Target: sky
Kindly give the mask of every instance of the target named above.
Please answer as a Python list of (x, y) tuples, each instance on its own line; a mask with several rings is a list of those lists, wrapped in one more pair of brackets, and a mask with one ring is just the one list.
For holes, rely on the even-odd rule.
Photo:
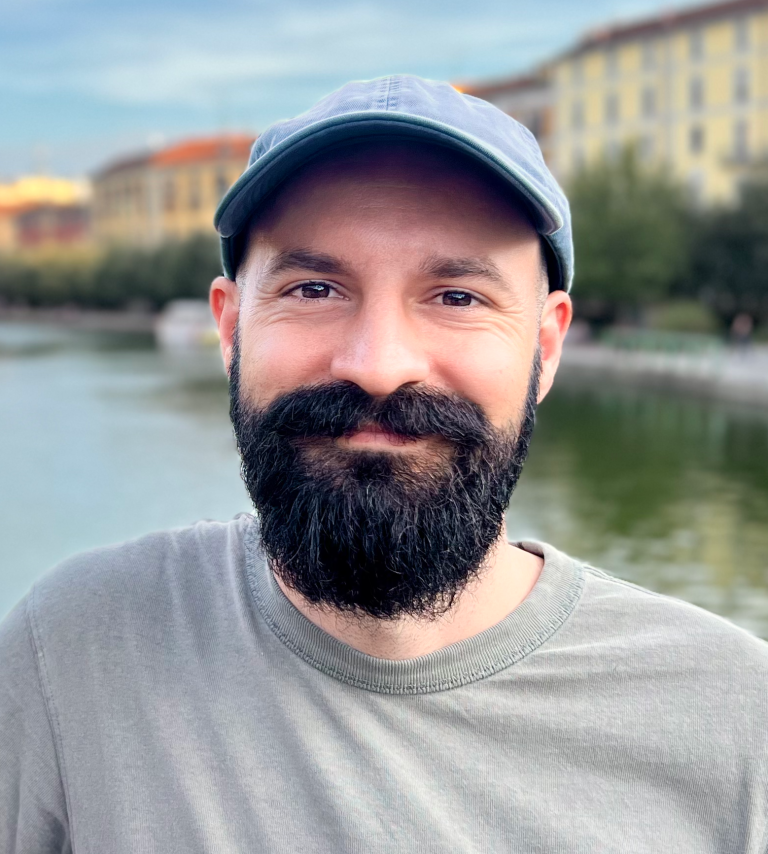
[(522, 72), (577, 41), (587, 30), (696, 4), (687, 0), (672, 3), (661, 0), (410, 0), (218, 0), (214, 3), (184, 0), (3, 0), (0, 16), (0, 180), (35, 171), (72, 176), (89, 174), (114, 158), (190, 136), (227, 131), (259, 132), (274, 120), (295, 115), (348, 80), (402, 72), (455, 81), (480, 81)]

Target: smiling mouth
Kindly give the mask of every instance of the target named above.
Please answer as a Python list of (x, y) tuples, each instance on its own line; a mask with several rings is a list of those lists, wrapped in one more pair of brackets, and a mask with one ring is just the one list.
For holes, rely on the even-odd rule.
[(336, 441), (341, 445), (347, 447), (373, 447), (381, 449), (392, 448), (403, 448), (423, 443), (423, 439), (407, 437), (390, 432), (376, 424), (363, 424), (356, 430), (344, 435)]

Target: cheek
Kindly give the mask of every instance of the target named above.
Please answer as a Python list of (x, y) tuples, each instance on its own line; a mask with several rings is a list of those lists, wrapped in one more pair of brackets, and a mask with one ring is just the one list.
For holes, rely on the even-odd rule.
[(439, 358), (439, 371), (441, 375), (441, 384), (450, 388), (463, 397), (480, 405), (492, 424), (497, 427), (507, 426), (510, 422), (518, 423), (527, 394), (536, 343), (535, 338), (525, 340), (502, 338), (494, 335), (478, 336), (476, 341), (464, 341), (462, 348), (442, 351)]
[(255, 404), (264, 405), (280, 394), (303, 385), (318, 383), (327, 376), (330, 359), (329, 343), (322, 341), (322, 336), (314, 335), (308, 338), (306, 329), (291, 328), (290, 324), (255, 326), (241, 332), (241, 367), (240, 372), (242, 392)]

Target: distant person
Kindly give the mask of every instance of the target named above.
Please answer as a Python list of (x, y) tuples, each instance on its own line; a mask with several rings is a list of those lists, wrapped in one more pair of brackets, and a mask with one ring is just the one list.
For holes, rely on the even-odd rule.
[(768, 645), (697, 607), (629, 585), (540, 543), (508, 543), (503, 516), (525, 459), (537, 404), (551, 388), (571, 314), (572, 245), (568, 205), (530, 132), (494, 107), (439, 83), (398, 76), (347, 85), (298, 118), (272, 126), (255, 144), (250, 164), (217, 211), (225, 274), (211, 285), (211, 302), (230, 379), (233, 422), (256, 515), (157, 534), (73, 558), (35, 585), (0, 631), (0, 850), (6, 854), (98, 854), (470, 852), (764, 854), (768, 838)]
[(752, 342), (752, 336), (754, 325), (753, 318), (748, 314), (743, 312), (736, 315), (732, 322), (730, 330), (732, 343), (738, 348), (742, 350), (748, 349)]

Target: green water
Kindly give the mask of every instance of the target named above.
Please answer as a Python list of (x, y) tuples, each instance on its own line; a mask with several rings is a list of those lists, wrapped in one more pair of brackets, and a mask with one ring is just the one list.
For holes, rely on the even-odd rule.
[[(41, 327), (0, 324), (0, 615), (6, 612), (41, 574), (73, 552), (206, 517), (227, 519), (250, 506), (238, 475), (238, 460), (228, 421), (226, 386), (216, 353), (174, 359), (157, 351), (149, 337), (70, 332)], [(531, 455), (508, 515), (510, 536), (540, 538), (630, 581), (680, 597), (719, 613), (768, 638), (768, 415), (686, 398), (562, 381), (540, 408)]]

